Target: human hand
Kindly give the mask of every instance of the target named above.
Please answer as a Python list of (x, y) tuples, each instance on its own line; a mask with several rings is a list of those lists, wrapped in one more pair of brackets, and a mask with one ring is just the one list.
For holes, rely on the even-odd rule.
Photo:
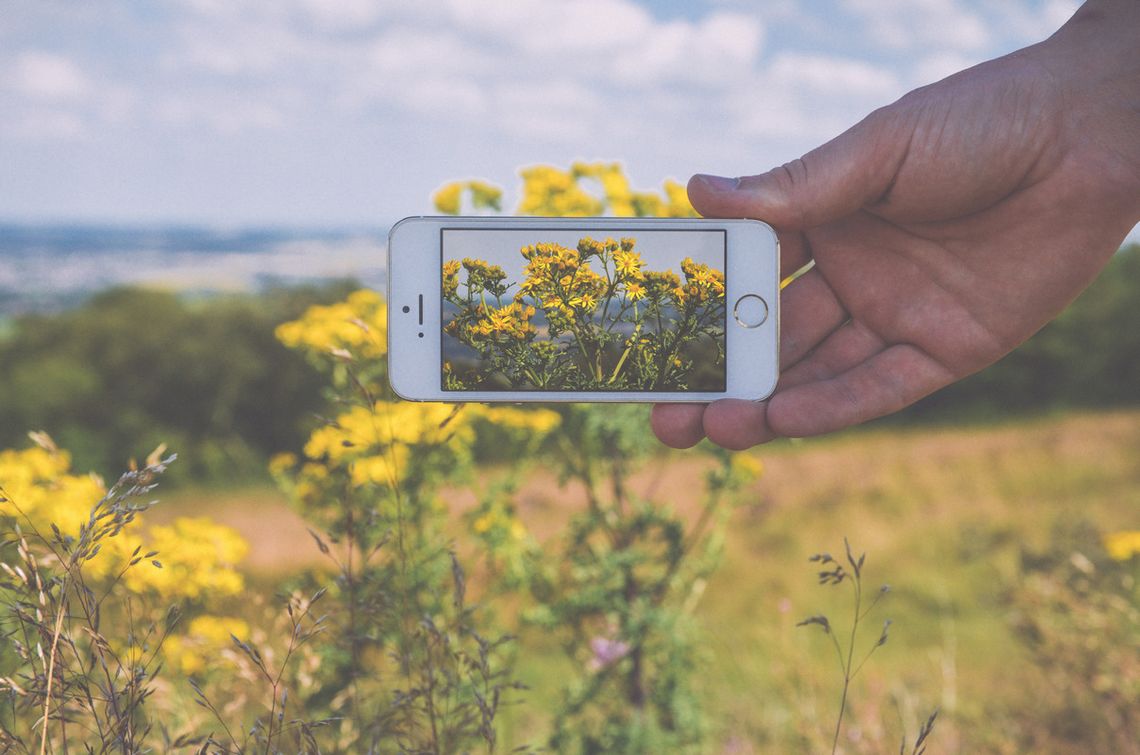
[(1091, 0), (1057, 33), (1047, 41), (910, 93), (799, 160), (761, 175), (737, 179), (696, 176), (689, 182), (690, 201), (703, 216), (763, 218), (778, 230), (784, 274), (815, 264), (782, 291), (781, 378), (774, 394), (764, 403), (726, 399), (707, 405), (657, 405), (651, 418), (654, 431), (665, 444), (684, 449), (706, 437), (727, 448), (742, 449), (782, 436), (806, 436), (829, 432), (890, 413), (998, 360), (1052, 319), (1092, 281), (1140, 218), (1140, 27), (1140, 3), (1130, 0)]

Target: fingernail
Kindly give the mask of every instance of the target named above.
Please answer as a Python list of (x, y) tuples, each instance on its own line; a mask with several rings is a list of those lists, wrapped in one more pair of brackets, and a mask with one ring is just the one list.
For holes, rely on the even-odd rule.
[(712, 175), (698, 174), (693, 178), (705, 184), (707, 188), (715, 192), (721, 192), (734, 191), (739, 187), (740, 179)]

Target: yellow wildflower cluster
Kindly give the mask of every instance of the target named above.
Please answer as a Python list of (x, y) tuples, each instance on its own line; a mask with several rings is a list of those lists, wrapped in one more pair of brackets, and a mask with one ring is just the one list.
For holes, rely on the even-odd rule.
[(1113, 560), (1124, 562), (1140, 555), (1140, 530), (1112, 532), (1104, 536), (1103, 540), (1106, 551)]
[(472, 530), (477, 534), (486, 538), (509, 540), (520, 542), (524, 540), (528, 534), (526, 528), (518, 518), (513, 516), (504, 507), (493, 507), (475, 517), (472, 523)]
[(582, 239), (576, 250), (552, 243), (541, 243), (523, 247), (520, 252), (528, 261), (524, 271), (526, 278), (516, 294), (516, 300), (531, 296), (549, 315), (556, 311), (568, 318), (573, 317), (576, 313), (591, 314), (608, 290), (607, 279), (589, 267), (587, 260), (591, 255), (600, 253), (592, 239)]
[(578, 178), (572, 171), (564, 171), (552, 166), (539, 165), (523, 169), (521, 173), (523, 180), (523, 193), (518, 210), (519, 214), (546, 216), (577, 217), (602, 215), (605, 207), (603, 201), (586, 191), (579, 185)]
[[(104, 578), (118, 574), (138, 553), (156, 551), (161, 569), (146, 561), (126, 571), (122, 581), (134, 593), (153, 592), (169, 600), (185, 599), (198, 600), (237, 594), (243, 589), (242, 575), (234, 567), (247, 553), (248, 545), (236, 531), (208, 520), (179, 518), (169, 525), (146, 528), (137, 518), (117, 536), (104, 541), (97, 556), (85, 563), (84, 568), (91, 578)], [(82, 526), (89, 521), (92, 508), (107, 492), (102, 482), (95, 476), (71, 474), (69, 454), (55, 448), (45, 436), (39, 436), (41, 445), (29, 449), (0, 451), (0, 481), (7, 500), (0, 504), (0, 514), (11, 517), (26, 530), (29, 525), (48, 537), (53, 525), (66, 537), (77, 538)]]
[[(511, 407), (491, 407), (472, 405), (460, 408), (444, 404), (379, 401), (371, 408), (355, 407), (337, 417), (335, 422), (312, 432), (303, 452), (309, 461), (302, 468), (302, 476), (314, 481), (324, 478), (331, 467), (347, 469), (354, 486), (375, 485), (391, 488), (398, 481), (411, 453), (418, 447), (450, 446), (453, 450), (460, 451), (470, 446), (476, 439), (474, 423), (485, 422), (528, 438), (541, 438), (560, 425), (560, 415), (548, 410), (523, 410)], [(271, 468), (279, 475), (296, 464), (297, 460), (290, 454), (274, 458)]]
[(329, 305), (311, 306), (300, 319), (282, 324), (275, 331), (276, 338), (286, 346), (319, 353), (367, 359), (381, 359), (386, 353), (387, 307), (379, 293), (369, 290), (360, 290), (350, 294), (345, 301)]
[(502, 190), (488, 183), (477, 180), (451, 182), (445, 185), (432, 194), (432, 202), (439, 212), (450, 215), (460, 215), (464, 191), (470, 193), (473, 209), (492, 209), (498, 211), (501, 205)]
[(507, 276), (505, 271), (499, 266), (491, 264), (483, 260), (474, 258), (464, 258), (461, 265), (467, 273), (467, 283), (470, 288), (487, 292), (500, 297), (504, 293), (507, 287), (503, 283)]
[(15, 506), (28, 518), (20, 525), (26, 528), (28, 522), (42, 533), (50, 533), (52, 524), (56, 525), (64, 535), (74, 537), (78, 535), (81, 526), (89, 520), (91, 509), (106, 493), (103, 482), (95, 475), (73, 475), (70, 470), (70, 458), (66, 451), (55, 449), (43, 435), (40, 445), (22, 450), (0, 450), (0, 483), (9, 501), (0, 502), (0, 514), (20, 518)]
[(470, 310), (469, 317), (454, 319), (445, 326), (444, 332), (465, 341), (471, 341), (489, 337), (494, 340), (505, 340), (526, 341), (536, 336), (538, 331), (530, 322), (536, 313), (535, 307), (517, 301), (498, 308), (478, 305)]
[(490, 406), (479, 404), (474, 404), (466, 407), (465, 412), (469, 421), (485, 421), (503, 430), (519, 433), (533, 439), (541, 439), (559, 427), (561, 423), (561, 414), (547, 409), (524, 409), (508, 406)]
[(207, 671), (215, 664), (217, 659), (233, 648), (232, 636), (247, 641), (251, 632), (248, 623), (239, 618), (210, 615), (201, 615), (191, 620), (180, 635), (168, 637), (163, 644), (162, 651), (165, 663), (180, 671), (183, 676), (197, 675)]
[[(249, 544), (233, 529), (204, 517), (178, 517), (170, 525), (154, 525), (147, 529), (144, 547), (156, 551), (163, 568), (130, 569), (124, 576), (124, 582), (132, 592), (139, 593), (150, 591), (164, 597), (208, 603), (217, 598), (238, 595), (244, 588), (244, 578), (235, 566), (248, 554)], [(129, 545), (133, 539), (139, 545), (142, 538), (127, 537), (123, 544)]]
[(699, 216), (688, 200), (687, 189), (684, 185), (672, 180), (666, 179), (664, 183), (664, 189), (667, 201), (653, 214), (657, 216), (683, 218)]
[(447, 299), (456, 295), (458, 288), (458, 274), (461, 264), (459, 260), (451, 260), (444, 263), (442, 270), (442, 279), (443, 298)]
[[(533, 166), (522, 170), (523, 191), (518, 214), (549, 216), (589, 216), (607, 214), (623, 217), (698, 217), (688, 200), (685, 187), (676, 181), (666, 180), (663, 187), (663, 196), (656, 193), (633, 191), (620, 163), (574, 162), (568, 171), (546, 165)], [(583, 179), (597, 182), (600, 189), (600, 197), (582, 187)]]
[(313, 432), (304, 448), (305, 456), (314, 463), (303, 467), (303, 476), (320, 478), (328, 474), (322, 467), (348, 469), (353, 485), (360, 486), (368, 484), (391, 487), (400, 479), (400, 471), (405, 467), (411, 447), (436, 445), (447, 443), (469, 444), (473, 439), (473, 432), (462, 413), (446, 404), (378, 401), (371, 407), (355, 407), (337, 417), (334, 422)]
[[(644, 277), (642, 272), (643, 262), (639, 253), (634, 251), (635, 239), (625, 238), (618, 242), (611, 238), (600, 241), (587, 237), (580, 240), (575, 250), (553, 243), (541, 243), (525, 246), (520, 250), (527, 263), (524, 272), (526, 277), (515, 298), (533, 297), (549, 314), (556, 310), (566, 317), (571, 317), (576, 313), (592, 313), (604, 296), (617, 292), (616, 284), (625, 284), (625, 293), (633, 302), (645, 295), (644, 287), (639, 283)], [(588, 259), (596, 256), (608, 274), (604, 277), (589, 267)], [(614, 269), (612, 280), (607, 269), (612, 260)]]
[(690, 258), (685, 258), (680, 265), (686, 277), (686, 285), (676, 293), (677, 302), (690, 302), (694, 304), (703, 304), (710, 301), (723, 300), (725, 295), (725, 280), (723, 272), (712, 268), (707, 265), (696, 263)]
[[(515, 214), (560, 217), (579, 217), (609, 214), (620, 217), (699, 217), (688, 200), (685, 186), (673, 180), (665, 180), (662, 193), (634, 191), (620, 163), (575, 161), (567, 171), (547, 164), (531, 166), (520, 171), (523, 182), (521, 199)], [(432, 195), (433, 204), (439, 212), (451, 215), (461, 214), (464, 193), (469, 194), (473, 209), (501, 209), (502, 190), (484, 181), (466, 180), (445, 184)], [(600, 191), (592, 191), (583, 187), (583, 181), (596, 183)]]

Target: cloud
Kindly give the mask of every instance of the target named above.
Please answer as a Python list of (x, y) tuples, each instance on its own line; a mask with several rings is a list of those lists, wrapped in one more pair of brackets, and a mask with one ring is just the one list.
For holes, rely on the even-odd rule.
[[(82, 156), (92, 176), (106, 176), (111, 155), (137, 155), (136, 140), (144, 140), (157, 159), (176, 154), (187, 167), (181, 179), (194, 187), (234, 181), (233, 161), (217, 158), (220, 145), (245, 159), (242, 178), (254, 188), (231, 211), (270, 214), (285, 206), (276, 196), (308, 196), (318, 181), (326, 188), (323, 211), (342, 218), (382, 203), (404, 207), (433, 187), (451, 174), (479, 174), (508, 183), (518, 164), (583, 157), (626, 160), (630, 172), (654, 184), (664, 174), (784, 160), (809, 149), (910, 88), (1046, 35), (1073, 9), (1076, 0), (770, 0), (700, 0), (685, 3), (626, 0), (170, 0), (144, 12), (139, 3), (117, 0), (108, 14), (57, 4), (37, 5), (5, 40), (0, 59), (0, 131), (13, 155), (33, 140), (48, 155), (51, 140), (98, 139), (101, 147)], [(260, 174), (287, 177), (295, 162), (305, 164), (307, 185), (277, 186), (289, 179), (261, 180)], [(144, 174), (153, 162), (141, 160), (132, 168), (141, 187), (162, 182)], [(398, 172), (406, 181), (376, 181), (381, 171)], [(218, 210), (208, 197), (197, 203), (204, 215)], [(168, 199), (146, 195), (141, 203), (151, 208)], [(43, 196), (54, 196), (45, 172)], [(170, 215), (183, 212), (180, 196)]]
[(807, 89), (813, 92), (827, 95), (861, 98), (882, 98), (899, 94), (900, 84), (896, 76), (886, 69), (863, 61), (832, 56), (787, 53), (777, 56), (767, 71), (777, 85), (791, 89)]
[(1002, 28), (1013, 38), (1018, 47), (1045, 39), (1066, 22), (1077, 10), (1080, 4), (1077, 0), (1045, 0), (1028, 6), (1023, 2), (1004, 2), (994, 3), (988, 8)]
[(70, 59), (61, 55), (35, 50), (28, 50), (18, 54), (13, 62), (9, 76), (9, 86), (16, 92), (33, 100), (57, 102), (82, 100), (88, 96), (91, 90), (91, 83), (80, 67)]
[(17, 52), (6, 62), (0, 59), (0, 111), (6, 114), (0, 121), (0, 132), (34, 142), (43, 142), (55, 140), (72, 141), (90, 136), (97, 127), (122, 124), (133, 111), (135, 100), (132, 89), (88, 72), (82, 64), (69, 56), (37, 49), (25, 49)]
[(902, 50), (947, 49), (962, 51), (980, 51), (992, 42), (992, 34), (983, 17), (954, 0), (842, 0), (842, 6), (862, 19), (870, 38), (889, 49)]
[(181, 126), (199, 127), (204, 126), (219, 134), (229, 136), (250, 131), (276, 130), (286, 124), (288, 119), (279, 107), (270, 101), (243, 96), (239, 93), (223, 94), (217, 92), (204, 95), (169, 94), (155, 103), (153, 114), (158, 122)]

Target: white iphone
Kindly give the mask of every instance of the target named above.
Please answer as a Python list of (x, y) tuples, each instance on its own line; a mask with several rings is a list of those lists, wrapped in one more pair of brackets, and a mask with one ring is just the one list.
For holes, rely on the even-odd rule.
[(779, 258), (777, 236), (767, 224), (749, 220), (586, 218), (411, 217), (392, 227), (388, 238), (389, 378), (394, 391), (404, 399), (430, 401), (704, 402), (722, 398), (765, 399), (774, 389), (778, 376), (779, 304)]

